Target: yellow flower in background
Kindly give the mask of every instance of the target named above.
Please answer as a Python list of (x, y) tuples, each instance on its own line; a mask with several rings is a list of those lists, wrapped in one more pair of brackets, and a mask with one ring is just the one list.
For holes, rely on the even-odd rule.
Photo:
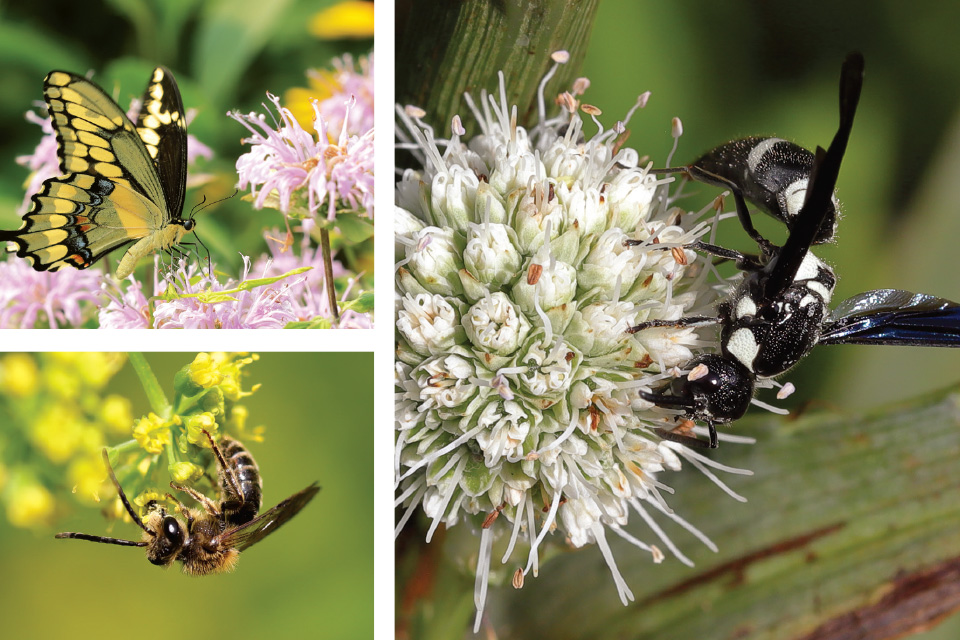
[(16, 353), (5, 355), (0, 361), (0, 391), (8, 395), (16, 397), (23, 397), (36, 393), (39, 382), (39, 373), (35, 361), (30, 355)]
[[(309, 131), (314, 129), (314, 122), (316, 115), (313, 105), (313, 100), (322, 101), (328, 99), (339, 89), (335, 74), (328, 70), (318, 70), (307, 75), (309, 88), (297, 87), (290, 88), (284, 92), (284, 104), (304, 130)], [(334, 134), (328, 131), (328, 139)]]
[(53, 496), (45, 487), (24, 473), (17, 473), (18, 477), (13, 480), (7, 492), (6, 503), (6, 511), (8, 520), (15, 526), (22, 527), (29, 527), (46, 526), (54, 513), (55, 503)]
[(118, 434), (124, 434), (128, 433), (133, 422), (132, 405), (129, 399), (125, 397), (117, 395), (109, 395), (103, 400), (100, 410), (100, 416), (110, 432)]
[(308, 27), (309, 32), (316, 37), (323, 39), (360, 38), (372, 38), (374, 34), (374, 3), (357, 0), (348, 0), (336, 4), (320, 11), (311, 18)]
[(94, 504), (100, 502), (101, 485), (106, 480), (107, 474), (103, 464), (101, 456), (99, 454), (73, 460), (70, 464), (67, 471), (67, 481), (72, 487), (71, 492), (76, 495), (77, 499), (87, 504)]
[(84, 441), (84, 432), (85, 426), (82, 419), (72, 405), (67, 403), (48, 404), (40, 413), (31, 426), (29, 431), (31, 440), (37, 448), (41, 450), (48, 459), (55, 463), (64, 463), (80, 448)]

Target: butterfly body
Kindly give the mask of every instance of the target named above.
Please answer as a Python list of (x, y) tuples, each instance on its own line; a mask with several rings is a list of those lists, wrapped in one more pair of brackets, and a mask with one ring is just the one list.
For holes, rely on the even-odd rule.
[(118, 279), (131, 274), (139, 259), (155, 251), (172, 250), (193, 227), (194, 221), (182, 219), (187, 167), (186, 130), (181, 97), (173, 75), (165, 67), (157, 67), (151, 75), (135, 125), (105, 92), (86, 78), (64, 71), (51, 71), (44, 81), (44, 96), (57, 138), (61, 175), (47, 180), (32, 198), (33, 204), (18, 231), (0, 231), (0, 240), (17, 243), (16, 255), (29, 260), (35, 271), (56, 270), (65, 265), (85, 269), (113, 250), (132, 243), (116, 270)]

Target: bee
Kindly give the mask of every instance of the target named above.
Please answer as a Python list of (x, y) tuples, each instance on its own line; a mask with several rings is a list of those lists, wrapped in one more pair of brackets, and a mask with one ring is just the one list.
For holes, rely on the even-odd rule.
[(135, 541), (71, 532), (57, 533), (55, 538), (70, 538), (124, 546), (145, 547), (148, 560), (155, 565), (167, 567), (180, 560), (184, 572), (193, 575), (204, 575), (229, 571), (236, 565), (240, 552), (264, 538), (296, 515), (319, 491), (320, 487), (314, 483), (258, 516), (262, 499), (262, 481), (258, 467), (252, 456), (240, 442), (228, 437), (221, 438), (222, 450), (205, 429), (218, 465), (219, 501), (214, 501), (196, 490), (171, 482), (171, 488), (191, 496), (203, 509), (190, 509), (170, 493), (166, 494), (185, 518), (187, 523), (168, 513), (160, 503), (152, 500), (147, 506), (147, 514), (143, 522), (130, 504), (110, 464), (106, 448), (102, 453), (108, 473), (126, 510), (144, 532), (141, 541)]

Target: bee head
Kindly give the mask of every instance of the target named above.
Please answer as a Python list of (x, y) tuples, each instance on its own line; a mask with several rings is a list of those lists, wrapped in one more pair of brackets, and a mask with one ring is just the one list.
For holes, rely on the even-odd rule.
[(168, 515), (161, 509), (154, 513), (149, 523), (148, 529), (152, 537), (148, 540), (149, 544), (147, 551), (148, 560), (154, 565), (165, 566), (172, 564), (184, 546), (186, 540), (186, 536), (183, 526), (175, 517)]

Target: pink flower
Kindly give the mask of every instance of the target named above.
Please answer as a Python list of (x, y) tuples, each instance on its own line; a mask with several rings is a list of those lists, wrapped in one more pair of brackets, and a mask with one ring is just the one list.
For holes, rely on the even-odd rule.
[(0, 328), (37, 328), (80, 327), (93, 316), (101, 297), (100, 286), (103, 275), (98, 269), (80, 270), (69, 268), (54, 272), (35, 271), (25, 260), (12, 259), (0, 263)]
[(99, 313), (100, 328), (121, 329), (145, 329), (150, 328), (150, 311), (149, 302), (142, 292), (142, 284), (136, 280), (132, 275), (126, 279), (130, 284), (125, 292), (117, 288), (117, 296), (105, 288), (105, 294), (109, 300), (108, 304), (100, 308)]
[[(334, 72), (308, 71), (311, 79), (321, 86), (326, 85), (330, 87), (332, 96), (320, 102), (319, 110), (326, 121), (329, 130), (343, 130), (346, 122), (346, 131), (350, 134), (362, 134), (374, 128), (374, 58), (372, 54), (366, 58), (361, 56), (358, 61), (359, 71), (355, 69), (353, 58), (348, 54), (333, 60)], [(357, 105), (353, 108), (347, 108), (346, 103), (351, 97), (355, 98)], [(332, 75), (333, 83), (326, 79)]]
[[(233, 299), (220, 302), (202, 302), (197, 298), (181, 298), (173, 300), (157, 300), (154, 316), (154, 328), (223, 328), (228, 329), (251, 328), (283, 328), (287, 323), (298, 320), (291, 289), (305, 277), (300, 275), (249, 290), (230, 293)], [(179, 283), (177, 294), (226, 291), (234, 288), (240, 283), (229, 279), (224, 285), (210, 278), (205, 269), (201, 272), (195, 263), (186, 266), (181, 262), (180, 267), (171, 276)], [(240, 281), (246, 280), (250, 270), (250, 259), (243, 255), (244, 268)], [(161, 289), (166, 288), (166, 279), (161, 285)], [(263, 272), (259, 277), (266, 277)]]
[[(270, 206), (288, 214), (293, 212), (318, 216), (325, 207), (328, 220), (334, 220), (339, 206), (373, 215), (373, 129), (360, 136), (349, 136), (343, 126), (336, 144), (329, 142), (327, 123), (320, 113), (318, 103), (314, 102), (316, 138), (302, 128), (289, 110), (281, 106), (279, 98), (267, 93), (280, 115), (281, 123), (276, 131), (265, 125), (265, 116), (254, 113), (245, 116), (232, 112), (227, 114), (248, 128), (252, 135), (242, 141), (252, 145), (251, 150), (239, 158), (236, 165), (241, 190), (250, 185), (256, 207)], [(347, 118), (356, 101), (352, 99), (345, 106)]]

